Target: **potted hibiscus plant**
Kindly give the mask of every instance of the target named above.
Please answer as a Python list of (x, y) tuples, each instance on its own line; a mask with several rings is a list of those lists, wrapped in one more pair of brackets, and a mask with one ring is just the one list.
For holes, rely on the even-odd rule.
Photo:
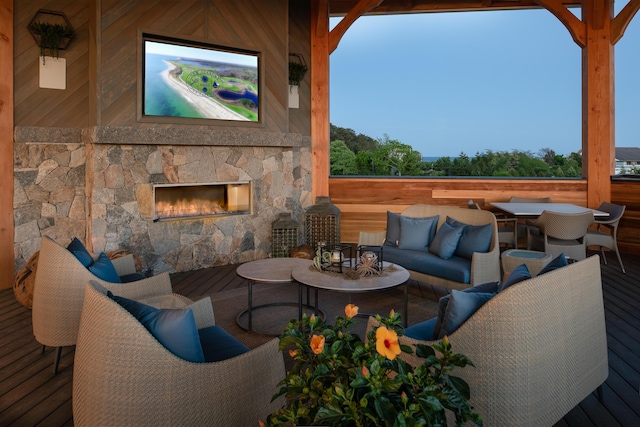
[(446, 337), (432, 346), (420, 345), (416, 346), (416, 355), (426, 360), (421, 366), (413, 367), (400, 358), (401, 352), (412, 353), (410, 346), (400, 344), (398, 339), (403, 333), (400, 315), (392, 311), (387, 318), (376, 316), (379, 325), (368, 332), (366, 341), (349, 331), (359, 307), (350, 304), (345, 307), (345, 317), (337, 317), (333, 326), (327, 324), (320, 317), (304, 315), (301, 321), (291, 321), (280, 337), (280, 350), (288, 350), (295, 363), (279, 384), (281, 388), (274, 398), (284, 395), (287, 400), (285, 406), (269, 416), (261, 425), (282, 426), (324, 425), (331, 426), (447, 426), (447, 411), (458, 426), (470, 421), (482, 427), (482, 417), (469, 405), (470, 389), (465, 381), (450, 374), (454, 367), (463, 367), (474, 364), (465, 356), (453, 353)]

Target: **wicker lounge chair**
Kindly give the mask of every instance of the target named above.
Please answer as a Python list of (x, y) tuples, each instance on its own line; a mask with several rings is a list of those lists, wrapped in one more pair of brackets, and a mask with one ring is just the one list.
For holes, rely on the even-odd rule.
[[(84, 294), (84, 288), (90, 280), (96, 280), (115, 294), (134, 299), (141, 299), (166, 295), (171, 295), (185, 305), (192, 303), (190, 299), (173, 293), (168, 272), (138, 281), (127, 283), (109, 283), (100, 279), (83, 266), (73, 254), (45, 235), (42, 240), (34, 287), (32, 314), (33, 333), (37, 341), (44, 346), (57, 347), (54, 365), (54, 375), (57, 371), (61, 347), (75, 345), (77, 336)], [(135, 273), (134, 258), (130, 255), (112, 260), (119, 276)]]
[[(152, 336), (138, 320), (105, 294), (105, 289), (94, 282), (86, 286), (85, 302), (75, 355), (73, 391), (73, 413), (75, 426), (148, 426), (171, 425), (196, 426), (253, 426), (285, 403), (282, 398), (269, 402), (278, 389), (277, 384), (286, 375), (282, 353), (278, 349), (279, 340), (275, 338), (267, 343), (246, 353), (220, 362), (196, 363), (183, 360), (169, 351)], [(198, 328), (214, 325), (214, 314), (209, 297), (192, 304)]]
[(554, 256), (564, 253), (566, 257), (575, 260), (586, 259), (586, 236), (588, 229), (594, 222), (594, 216), (590, 211), (576, 214), (568, 214), (549, 211), (543, 211), (536, 221), (531, 223), (533, 227), (537, 228), (541, 234), (534, 234), (531, 227), (528, 230), (528, 246), (532, 249), (550, 253)]
[(586, 246), (597, 246), (600, 248), (602, 259), (605, 265), (607, 264), (604, 248), (615, 251), (622, 272), (626, 274), (621, 258), (617, 243), (617, 232), (620, 221), (626, 209), (626, 205), (619, 205), (603, 202), (597, 210), (609, 212), (609, 217), (604, 219), (594, 219), (597, 226), (596, 230), (587, 232), (586, 239)]
[[(485, 426), (552, 426), (605, 381), (608, 375), (607, 341), (605, 327), (599, 256), (596, 255), (514, 285), (497, 294), (448, 337), (454, 352), (467, 355), (476, 366), (453, 370), (453, 374), (462, 378), (469, 384), (473, 409), (482, 415)], [(411, 345), (429, 343), (401, 336), (401, 343)], [(412, 365), (422, 364), (422, 360), (412, 356), (402, 355)], [(375, 324), (375, 319), (369, 318), (369, 329)]]

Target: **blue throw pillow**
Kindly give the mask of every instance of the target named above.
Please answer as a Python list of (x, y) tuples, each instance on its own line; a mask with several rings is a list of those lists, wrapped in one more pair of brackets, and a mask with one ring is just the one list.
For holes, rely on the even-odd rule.
[(463, 232), (455, 252), (454, 255), (470, 259), (472, 259), (473, 253), (476, 252), (484, 253), (488, 252), (490, 247), (493, 229), (491, 223), (483, 225), (474, 225), (466, 224), (447, 216), (446, 222), (455, 227), (463, 227)]
[(174, 354), (182, 359), (194, 362), (204, 362), (205, 360), (193, 312), (190, 308), (172, 309), (158, 309), (131, 299), (118, 296), (108, 292), (108, 296), (123, 307), (131, 314), (166, 348)]
[(425, 341), (432, 341), (434, 338), (435, 325), (437, 321), (437, 316), (427, 320), (416, 324), (406, 328), (405, 331), (405, 336), (418, 340)]
[(444, 222), (437, 232), (429, 248), (429, 252), (433, 253), (443, 259), (450, 259), (454, 254), (463, 231), (463, 228), (456, 228)]
[(239, 355), (248, 352), (249, 348), (221, 327), (216, 325), (198, 330), (201, 345), (204, 355), (205, 362), (215, 362), (225, 360)]
[(496, 294), (492, 293), (471, 292), (467, 293), (462, 291), (452, 290), (449, 303), (440, 329), (438, 339), (442, 339), (446, 335), (450, 335), (454, 332), (481, 307)]
[(82, 243), (75, 236), (66, 249), (71, 252), (81, 263), (85, 267), (89, 267), (93, 263), (93, 259), (91, 255)]
[[(438, 308), (438, 313), (436, 322), (434, 326), (434, 334), (432, 339), (434, 340), (438, 339), (440, 330), (445, 316), (446, 310), (450, 300), (450, 294), (444, 296), (439, 299)], [(469, 287), (462, 290), (461, 292), (468, 293), (490, 293), (494, 294), (497, 293), (498, 289), (499, 282), (489, 282)]]
[(543, 269), (539, 271), (538, 276), (554, 270), (568, 265), (568, 262), (564, 254), (565, 253), (560, 253), (557, 257), (552, 260), (547, 264), (543, 267)]
[(385, 243), (392, 246), (397, 246), (398, 242), (400, 238), (400, 218), (402, 215), (387, 211), (387, 223)]
[(121, 283), (121, 280), (113, 264), (106, 254), (104, 252), (99, 255), (97, 260), (91, 265), (88, 268), (95, 276), (105, 281), (112, 283)]
[(522, 264), (517, 266), (501, 284), (497, 292), (501, 292), (513, 285), (520, 282), (531, 278), (532, 277), (530, 273), (526, 264)]
[(400, 217), (400, 237), (398, 241), (398, 249), (410, 249), (414, 250), (427, 251), (428, 247), (431, 242), (431, 238), (437, 226), (439, 216), (435, 216), (426, 218), (414, 218), (403, 216)]

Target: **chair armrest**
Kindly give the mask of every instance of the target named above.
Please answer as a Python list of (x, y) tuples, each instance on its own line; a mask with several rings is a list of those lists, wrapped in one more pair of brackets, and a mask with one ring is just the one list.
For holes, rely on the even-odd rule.
[(118, 276), (122, 276), (130, 274), (136, 273), (135, 263), (132, 253), (124, 256), (113, 259), (111, 261), (115, 268), (118, 274)]
[(173, 293), (169, 273), (164, 272), (155, 276), (128, 283), (112, 283), (101, 280), (95, 280), (108, 290), (117, 295), (136, 300), (163, 295), (169, 295)]
[(187, 306), (192, 309), (196, 321), (197, 329), (201, 329), (207, 327), (215, 325), (215, 319), (211, 301), (210, 297), (206, 297), (192, 303)]
[(386, 237), (386, 230), (376, 232), (359, 232), (359, 238), (358, 245), (366, 245), (379, 246), (383, 244)]
[(472, 256), (471, 267), (471, 273), (470, 282), (471, 286), (484, 283), (496, 281), (500, 281), (500, 256), (499, 249), (495, 249), (487, 253), (474, 252)]

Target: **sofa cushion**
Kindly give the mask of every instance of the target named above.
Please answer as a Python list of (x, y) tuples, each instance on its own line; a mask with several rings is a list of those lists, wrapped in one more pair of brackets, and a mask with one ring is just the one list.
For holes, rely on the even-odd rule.
[[(450, 301), (450, 294), (444, 296), (439, 299), (438, 306), (438, 313), (436, 317), (436, 322), (434, 326), (434, 335), (432, 339), (438, 339), (440, 330), (444, 319), (447, 307)], [(494, 294), (497, 293), (498, 289), (499, 282), (487, 282), (487, 283), (476, 285), (465, 289), (460, 292), (468, 293), (490, 293)]]
[(465, 292), (452, 290), (449, 303), (446, 310), (438, 335), (438, 339), (442, 339), (445, 335), (449, 335), (453, 333), (483, 305), (496, 294), (494, 293), (472, 292)]
[(405, 336), (418, 340), (427, 341), (432, 341), (434, 338), (434, 332), (437, 316), (406, 328), (405, 331)]
[(520, 282), (531, 278), (532, 277), (530, 273), (526, 264), (521, 264), (514, 269), (509, 275), (506, 280), (501, 283), (497, 292), (501, 292), (513, 285)]
[(403, 216), (400, 217), (400, 235), (397, 246), (401, 249), (410, 249), (423, 251), (427, 251), (428, 247), (435, 232), (439, 218), (439, 216), (435, 216), (426, 218), (414, 218)]
[(385, 244), (392, 246), (397, 246), (400, 238), (400, 217), (403, 216), (387, 210), (387, 220)]
[(537, 275), (541, 275), (562, 267), (567, 266), (568, 262), (563, 252), (558, 255), (558, 256), (553, 259), (540, 270)]
[(461, 222), (447, 216), (446, 222), (456, 228), (461, 227), (463, 228), (462, 235), (455, 251), (455, 255), (470, 259), (472, 258), (474, 252), (478, 252), (485, 253), (489, 251), (491, 243), (493, 228), (491, 223), (483, 225), (472, 225)]
[(142, 303), (107, 292), (107, 295), (130, 313), (169, 351), (182, 359), (194, 362), (204, 362), (205, 360), (193, 312), (190, 308), (170, 309), (158, 309)]
[(412, 250), (407, 249), (405, 250), (385, 245), (384, 249), (383, 260), (400, 265), (407, 269), (421, 273), (426, 274), (461, 283), (470, 283), (471, 275), (471, 261), (465, 258), (454, 256), (447, 261), (429, 252)]
[(428, 251), (434, 254), (445, 260), (449, 259), (454, 255), (459, 241), (462, 235), (463, 228), (456, 228), (445, 222), (441, 226), (436, 233)]
[(137, 272), (129, 274), (128, 274), (121, 276), (120, 277), (120, 281), (123, 283), (128, 283), (141, 280), (148, 278), (142, 273)]
[(102, 252), (93, 264), (87, 268), (97, 277), (105, 281), (112, 283), (121, 283), (121, 280), (113, 264), (106, 254)]
[(203, 328), (198, 331), (205, 362), (215, 362), (225, 360), (239, 355), (248, 352), (249, 348), (218, 325)]
[(82, 243), (75, 236), (66, 249), (71, 252), (80, 262), (84, 267), (89, 267), (93, 263), (93, 259), (91, 255)]

